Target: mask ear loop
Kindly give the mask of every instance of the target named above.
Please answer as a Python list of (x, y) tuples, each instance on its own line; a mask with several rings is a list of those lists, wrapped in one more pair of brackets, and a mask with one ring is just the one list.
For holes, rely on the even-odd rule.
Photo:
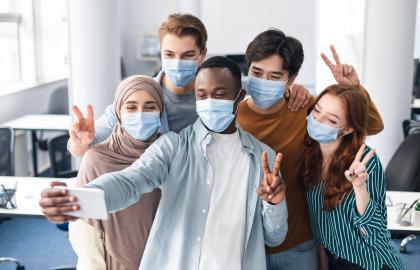
[[(237, 99), (240, 95), (243, 90), (242, 88), (241, 88), (238, 94), (234, 100), (233, 101), (234, 105)], [(238, 103), (235, 113), (232, 112), (233, 115), (236, 115), (238, 111), (239, 107), (239, 103)]]

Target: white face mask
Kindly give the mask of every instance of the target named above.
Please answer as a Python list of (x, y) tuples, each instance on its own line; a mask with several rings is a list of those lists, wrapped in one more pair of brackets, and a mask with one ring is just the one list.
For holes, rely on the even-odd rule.
[(123, 129), (134, 138), (141, 141), (144, 141), (148, 139), (156, 133), (161, 124), (160, 117), (160, 112), (137, 112), (133, 113), (122, 113), (121, 120)]

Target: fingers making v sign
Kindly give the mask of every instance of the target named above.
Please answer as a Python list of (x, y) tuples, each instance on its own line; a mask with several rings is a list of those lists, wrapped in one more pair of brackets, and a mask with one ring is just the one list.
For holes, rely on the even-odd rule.
[(262, 158), (262, 167), (264, 171), (264, 177), (262, 182), (257, 189), (257, 193), (261, 199), (268, 202), (272, 204), (277, 204), (283, 201), (285, 197), (285, 193), (286, 187), (285, 183), (281, 176), (279, 176), (280, 166), (282, 158), (282, 154), (277, 154), (273, 167), (271, 172), (270, 170), (267, 158), (267, 153), (263, 151)]
[(334, 77), (334, 78), (338, 84), (353, 86), (358, 86), (359, 84), (359, 79), (355, 69), (353, 66), (341, 63), (338, 55), (333, 45), (331, 45), (330, 48), (335, 64), (333, 64), (329, 58), (323, 53), (321, 53), (321, 56), (325, 63), (329, 68)]
[(373, 156), (375, 153), (375, 149), (371, 149), (362, 160), (362, 156), (367, 145), (363, 144), (358, 151), (356, 155), (355, 159), (348, 170), (345, 171), (345, 175), (348, 181), (352, 183), (354, 188), (357, 188), (363, 186), (366, 182), (368, 178), (368, 174), (366, 170), (366, 166), (368, 162)]
[(93, 142), (95, 135), (94, 120), (94, 116), (93, 109), (92, 105), (87, 105), (87, 116), (86, 118), (77, 106), (72, 106), (72, 110), (76, 117), (77, 121), (70, 126), (69, 130), (70, 138), (72, 142), (78, 145), (85, 145), (85, 146), (89, 145)]

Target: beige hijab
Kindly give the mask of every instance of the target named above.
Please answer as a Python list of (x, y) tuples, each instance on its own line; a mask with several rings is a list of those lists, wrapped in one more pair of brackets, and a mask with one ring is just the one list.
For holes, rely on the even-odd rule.
[[(163, 96), (160, 86), (151, 77), (137, 75), (126, 78), (120, 85), (117, 90), (114, 104), (117, 123), (109, 139), (91, 149), (85, 154), (80, 171), (78, 176), (79, 184), (85, 184), (106, 173), (121, 170), (129, 166), (150, 146), (159, 135), (154, 135), (150, 141), (140, 141), (135, 139), (125, 132), (121, 125), (121, 110), (124, 103), (131, 94), (137, 91), (146, 91), (154, 97), (158, 105), (161, 112), (163, 111)], [(159, 188), (152, 192), (144, 195), (138, 202), (126, 209), (112, 214), (106, 221), (98, 220), (88, 220), (89, 223), (102, 232), (106, 254), (106, 259), (107, 269), (130, 269), (137, 270), (139, 266), (141, 259), (159, 202), (161, 194)]]

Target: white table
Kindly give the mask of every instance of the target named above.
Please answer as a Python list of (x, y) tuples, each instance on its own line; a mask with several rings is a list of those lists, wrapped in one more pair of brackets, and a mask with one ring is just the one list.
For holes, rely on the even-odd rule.
[(16, 202), (17, 208), (13, 209), (8, 209), (0, 208), (0, 216), (12, 217), (14, 216), (39, 217), (43, 216), (42, 211), (39, 205), (40, 195), (41, 191), (45, 188), (49, 187), (49, 183), (54, 180), (64, 182), (69, 186), (75, 186), (75, 178), (61, 179), (54, 178), (26, 177), (10, 177), (0, 176), (0, 184), (4, 184), (6, 188), (13, 188), (17, 181)]
[(420, 99), (415, 99), (412, 105), (410, 106), (414, 109), (420, 109)]
[(3, 125), (11, 128), (15, 130), (22, 130), (31, 132), (32, 140), (32, 156), (33, 164), (34, 176), (38, 176), (38, 171), (37, 148), (37, 140), (36, 131), (67, 131), (70, 126), (72, 122), (70, 115), (39, 114), (30, 114), (15, 119), (5, 123)]
[[(392, 203), (395, 206), (387, 206), (388, 221), (388, 226), (387, 226), (390, 231), (408, 233), (420, 233), (420, 226), (402, 226), (396, 223), (396, 220), (398, 216), (395, 205), (399, 203), (408, 203), (407, 208), (411, 205), (413, 201), (420, 198), (420, 192), (407, 192), (391, 191), (387, 191), (387, 205), (389, 204), (388, 198), (390, 198)], [(411, 216), (411, 212), (406, 214)]]

